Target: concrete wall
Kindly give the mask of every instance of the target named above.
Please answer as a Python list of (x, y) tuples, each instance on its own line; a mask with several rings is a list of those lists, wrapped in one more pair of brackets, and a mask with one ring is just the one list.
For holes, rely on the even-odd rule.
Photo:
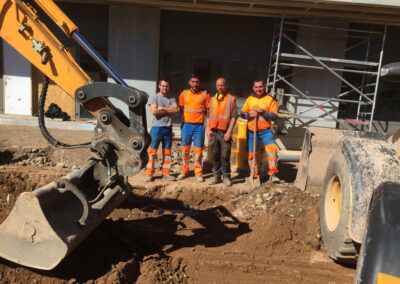
[[(311, 29), (299, 26), (297, 36), (297, 43), (306, 49), (315, 56), (331, 57), (336, 58), (343, 58), (341, 51), (346, 48), (346, 32), (335, 31), (331, 32), (322, 30)], [(292, 83), (300, 90), (309, 96), (332, 98), (336, 97), (340, 93), (341, 87), (341, 81), (329, 73), (323, 70), (314, 70), (310, 69), (294, 68), (294, 72), (302, 71), (293, 76)], [(346, 28), (348, 23), (337, 23), (315, 18), (313, 19), (302, 19), (299, 23), (326, 26), (333, 26)], [(296, 113), (301, 113), (314, 106), (308, 100), (299, 98), (299, 100), (291, 99), (292, 104), (292, 110)], [(327, 115), (325, 115), (323, 111), (317, 108), (315, 108), (303, 114), (307, 116), (317, 117), (321, 115), (328, 119), (332, 119)], [(335, 127), (336, 122), (321, 121), (317, 121), (312, 124), (314, 126)], [(330, 103), (322, 106), (334, 116), (337, 117), (337, 113)], [(313, 61), (309, 61), (306, 65), (319, 65)], [(306, 55), (297, 48), (296, 54)], [(337, 108), (338, 103), (331, 103)], [(310, 120), (304, 119), (303, 122), (307, 122)], [(322, 103), (324, 100), (315, 102)], [(292, 90), (292, 93), (297, 93)]]
[[(108, 60), (110, 64), (125, 81), (127, 84), (145, 92), (150, 95), (156, 93), (158, 69), (159, 53), (160, 23), (160, 10), (156, 8), (134, 6), (114, 5), (109, 6), (109, 25)], [(127, 106), (113, 101), (116, 104), (127, 114)], [(147, 115), (148, 126), (152, 118), (148, 110)]]

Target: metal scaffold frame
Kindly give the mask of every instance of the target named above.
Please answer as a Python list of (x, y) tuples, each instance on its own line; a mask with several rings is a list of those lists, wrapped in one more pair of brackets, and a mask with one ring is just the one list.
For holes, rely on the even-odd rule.
[[(339, 125), (351, 130), (379, 130), (374, 124), (374, 114), (379, 85), (379, 80), (387, 29), (386, 24), (381, 31), (376, 31), (305, 24), (287, 20), (283, 17), (276, 24), (273, 32), (271, 52), (267, 72), (267, 86), (271, 88), (271, 93), (278, 96), (304, 99), (311, 103), (311, 107), (299, 113), (288, 112), (279, 114), (285, 120), (293, 119), (305, 126), (311, 123), (301, 120), (322, 121), (332, 121)], [(339, 52), (343, 55), (356, 49), (365, 51), (365, 60), (355, 60), (348, 58), (340, 58), (324, 57), (315, 55), (292, 39), (287, 32), (297, 34), (299, 27), (313, 31), (320, 30), (333, 33), (337, 31), (345, 33), (346, 38), (352, 38), (356, 43)], [(293, 84), (290, 79), (295, 75), (308, 69), (319, 70), (330, 73), (332, 77), (341, 81), (342, 92), (338, 94), (333, 94), (328, 97), (320, 97), (308, 95)], [(348, 117), (341, 119), (332, 113), (339, 112), (339, 104), (357, 104), (357, 112), (355, 117)], [(277, 86), (279, 82), (289, 88), (294, 94), (277, 92)], [(345, 76), (350, 73), (361, 75), (360, 82), (351, 82)], [(285, 44), (290, 45), (302, 53), (292, 53), (282, 52)], [(320, 109), (323, 113), (318, 116), (306, 115), (309, 111), (316, 108)], [(292, 68), (290, 74), (281, 75), (281, 67)], [(375, 47), (379, 52), (375, 55), (371, 53)], [(326, 104), (330, 107), (333, 111), (326, 110)], [(351, 94), (353, 98), (346, 99)], [(354, 98), (354, 94), (359, 98)]]

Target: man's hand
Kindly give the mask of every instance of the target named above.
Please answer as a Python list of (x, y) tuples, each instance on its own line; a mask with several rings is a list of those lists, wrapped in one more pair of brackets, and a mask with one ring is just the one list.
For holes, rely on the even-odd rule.
[(254, 111), (250, 111), (250, 113), (249, 111), (250, 117), (255, 118), (253, 117), (257, 117), (258, 113), (259, 112)]
[(253, 107), (253, 111), (258, 112), (256, 113), (260, 113), (262, 111), (259, 106), (255, 105)]
[(230, 140), (231, 134), (228, 130), (224, 135), (224, 141), (227, 142)]

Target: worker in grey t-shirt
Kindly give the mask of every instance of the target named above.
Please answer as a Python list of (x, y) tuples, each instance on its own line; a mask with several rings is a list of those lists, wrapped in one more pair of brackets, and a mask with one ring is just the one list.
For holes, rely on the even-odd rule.
[(178, 111), (178, 107), (175, 98), (169, 97), (168, 94), (170, 87), (169, 81), (163, 78), (159, 83), (159, 93), (149, 96), (148, 104), (153, 115), (152, 126), (150, 133), (151, 139), (151, 143), (148, 149), (149, 160), (146, 169), (146, 181), (153, 181), (153, 177), (156, 157), (159, 144), (162, 143), (163, 162), (162, 171), (163, 178), (170, 180), (175, 180), (175, 177), (170, 175), (170, 170), (172, 162), (171, 156), (172, 138), (172, 114), (177, 113)]

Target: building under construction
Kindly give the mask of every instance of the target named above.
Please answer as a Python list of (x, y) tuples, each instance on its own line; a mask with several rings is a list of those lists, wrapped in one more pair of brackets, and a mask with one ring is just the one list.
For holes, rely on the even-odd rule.
[[(223, 76), (227, 78), (231, 92), (239, 98), (239, 104), (250, 94), (253, 78), (265, 78), (272, 93), (276, 93), (279, 101), (282, 120), (280, 131), (286, 133), (290, 128), (310, 125), (389, 132), (398, 128), (400, 121), (399, 86), (379, 79), (380, 67), (388, 63), (400, 61), (400, 43), (397, 39), (400, 35), (400, 3), (396, 1), (341, 0), (335, 1), (215, 0), (132, 0), (110, 1), (87, 0), (83, 1), (59, 1), (58, 4), (80, 28), (80, 32), (94, 47), (118, 72), (127, 83), (150, 94), (155, 93), (158, 79), (165, 76), (171, 80), (173, 97), (186, 87), (188, 75), (193, 72), (200, 74), (202, 87), (213, 93), (216, 78)], [(3, 41), (2, 48), (2, 65), (3, 83), (1, 112), (7, 114), (35, 115), (42, 79), (41, 73)], [(96, 80), (102, 81), (111, 80), (72, 40), (65, 38), (58, 28), (49, 24), (55, 34), (60, 37), (79, 63)], [(78, 119), (86, 119), (90, 115), (68, 96), (56, 102), (71, 116)], [(62, 90), (54, 85), (49, 88), (48, 102)], [(43, 14), (43, 22), (50, 23)], [(180, 122), (180, 117), (175, 117), (176, 124)]]

